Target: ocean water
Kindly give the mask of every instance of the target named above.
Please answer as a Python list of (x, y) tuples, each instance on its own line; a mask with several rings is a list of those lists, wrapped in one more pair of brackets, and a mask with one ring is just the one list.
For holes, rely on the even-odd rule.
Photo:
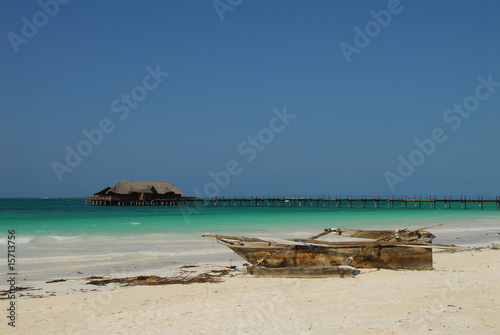
[(293, 208), (269, 207), (226, 207), (208, 208), (172, 207), (109, 207), (85, 206), (83, 199), (0, 199), (0, 272), (7, 272), (7, 239), (9, 230), (16, 230), (16, 269), (22, 278), (36, 278), (43, 279), (111, 274), (153, 274), (175, 269), (183, 265), (208, 263), (227, 264), (241, 259), (226, 248), (217, 244), (213, 238), (201, 238), (202, 233), (212, 233), (224, 235), (285, 237), (308, 237), (319, 233), (326, 228), (395, 229), (407, 228), (414, 229), (430, 226), (444, 222), (442, 226), (430, 229), (437, 237), (434, 242), (467, 246), (474, 246), (497, 242), (500, 238), (500, 213), (493, 204), (483, 210), (475, 209), (425, 209), (354, 208), (297, 207)]

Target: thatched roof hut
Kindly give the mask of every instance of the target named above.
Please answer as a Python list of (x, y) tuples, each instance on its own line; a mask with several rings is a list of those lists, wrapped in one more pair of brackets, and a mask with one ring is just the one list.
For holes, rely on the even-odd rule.
[(94, 194), (97, 196), (110, 196), (124, 200), (129, 200), (138, 199), (142, 200), (151, 199), (166, 199), (179, 197), (184, 193), (171, 182), (147, 181), (120, 181), (112, 187), (108, 187)]

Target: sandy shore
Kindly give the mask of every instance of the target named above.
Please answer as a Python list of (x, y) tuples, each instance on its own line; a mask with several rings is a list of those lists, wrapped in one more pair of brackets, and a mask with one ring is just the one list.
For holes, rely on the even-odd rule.
[(48, 296), (47, 286), (38, 292), (46, 297), (38, 298), (16, 298), (16, 328), (9, 327), (6, 308), (8, 300), (0, 300), (3, 312), (0, 333), (5, 334), (232, 334), (500, 334), (499, 303), (500, 251), (488, 249), (450, 253), (434, 253), (435, 269), (430, 271), (401, 271), (366, 269), (358, 276), (350, 278), (305, 279), (257, 278), (246, 275), (224, 277), (223, 282), (181, 285), (121, 287), (94, 288), (77, 281), (48, 284), (71, 293)]

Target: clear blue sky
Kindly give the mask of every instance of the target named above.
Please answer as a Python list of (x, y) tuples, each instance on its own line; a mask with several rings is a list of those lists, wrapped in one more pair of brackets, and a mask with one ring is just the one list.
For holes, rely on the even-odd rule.
[[(221, 196), (244, 195), (500, 195), (500, 1), (358, 1), (249, 1), (211, 1), (70, 1), (42, 0), (43, 7), (36, 1), (0, 1), (1, 70), (0, 89), (0, 197), (87, 196), (120, 180), (154, 180), (174, 182), (187, 195), (210, 193)], [(81, 156), (67, 162), (68, 148)], [(83, 133), (85, 129), (95, 135), (93, 145)], [(453, 105), (464, 105), (470, 110), (454, 111)], [(209, 174), (219, 175), (219, 186)], [(419, 149), (416, 139), (428, 146)]]

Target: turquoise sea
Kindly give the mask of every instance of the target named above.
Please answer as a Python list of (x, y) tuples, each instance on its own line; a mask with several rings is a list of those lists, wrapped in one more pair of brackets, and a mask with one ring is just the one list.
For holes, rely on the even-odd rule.
[[(314, 235), (326, 228), (345, 227), (375, 229), (421, 228), (443, 222), (446, 224), (430, 230), (437, 236), (436, 243), (453, 243), (459, 245), (483, 245), (499, 241), (500, 234), (500, 213), (493, 204), (483, 209), (415, 209), (379, 208), (253, 207), (226, 207), (208, 208), (170, 207), (108, 207), (86, 206), (83, 199), (0, 199), (0, 253), (1, 257), (0, 272), (6, 272), (7, 240), (9, 230), (15, 230), (16, 244), (17, 270), (23, 278), (54, 278), (99, 275), (107, 273), (129, 273), (150, 274), (187, 264), (204, 263), (228, 263), (234, 256), (229, 250), (215, 243), (213, 239), (200, 237), (205, 232), (225, 235), (287, 237), (306, 237)], [(234, 261), (242, 260), (235, 256)]]

